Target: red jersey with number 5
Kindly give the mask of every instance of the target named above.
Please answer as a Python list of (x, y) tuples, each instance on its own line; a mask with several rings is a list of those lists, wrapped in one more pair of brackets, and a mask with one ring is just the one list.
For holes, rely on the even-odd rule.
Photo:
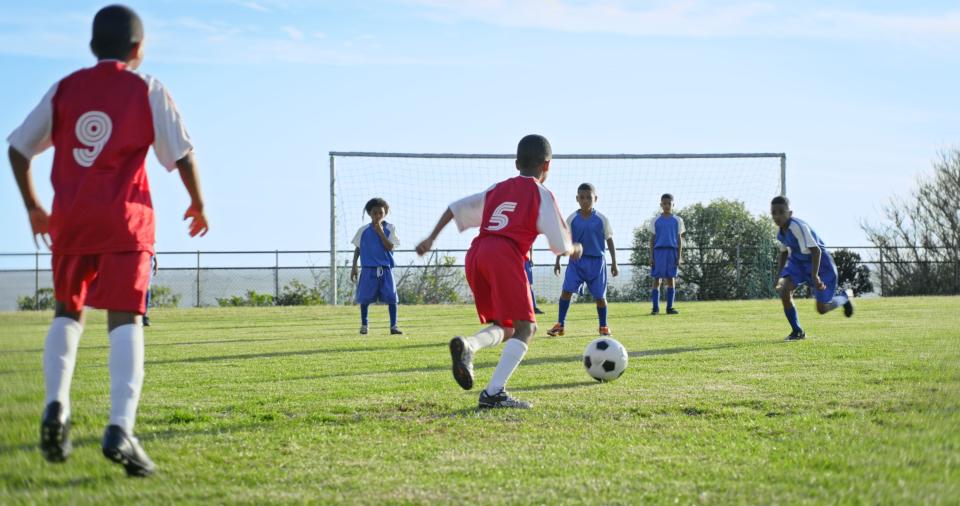
[(511, 239), (524, 255), (528, 252), (537, 236), (542, 233), (547, 237), (551, 251), (557, 255), (568, 254), (572, 251), (572, 243), (567, 225), (558, 208), (553, 194), (534, 177), (518, 176), (496, 184), (485, 191), (465, 198), (455, 202), (449, 206), (460, 231), (473, 227), (481, 227), (478, 239), (491, 235), (501, 236)]
[(145, 164), (146, 153), (152, 145), (161, 164), (169, 170), (176, 169), (176, 162), (191, 152), (193, 147), (173, 101), (157, 79), (128, 70), (124, 63), (114, 60), (103, 60), (93, 67), (74, 72), (53, 86), (20, 127), (7, 138), (10, 145), (27, 158), (32, 158), (49, 147), (55, 147), (51, 179), (54, 191), (50, 228), (54, 254), (79, 255), (131, 251), (153, 251), (155, 239), (155, 222)]

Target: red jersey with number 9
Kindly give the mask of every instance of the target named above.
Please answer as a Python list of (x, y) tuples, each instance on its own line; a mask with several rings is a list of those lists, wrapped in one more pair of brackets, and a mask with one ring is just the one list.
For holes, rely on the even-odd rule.
[(26, 120), (8, 139), (12, 147), (29, 159), (52, 145), (55, 149), (51, 179), (54, 191), (50, 228), (54, 254), (78, 255), (132, 251), (153, 251), (155, 239), (155, 222), (145, 164), (147, 152), (152, 144), (160, 162), (169, 170), (176, 168), (176, 161), (187, 155), (193, 148), (173, 101), (160, 83), (153, 78), (128, 70), (124, 62), (105, 60), (92, 67), (75, 72), (54, 85)]

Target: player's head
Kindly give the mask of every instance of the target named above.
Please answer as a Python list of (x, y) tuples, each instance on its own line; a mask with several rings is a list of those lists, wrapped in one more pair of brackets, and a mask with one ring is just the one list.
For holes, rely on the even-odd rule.
[(792, 215), (792, 211), (790, 209), (789, 199), (784, 196), (775, 196), (771, 202), (771, 216), (776, 225), (783, 228), (789, 221)]
[(593, 206), (597, 200), (597, 195), (595, 187), (589, 183), (581, 183), (577, 190), (577, 195), (576, 199), (582, 211), (587, 211), (593, 208)]
[(142, 23), (138, 15), (130, 8), (120, 5), (111, 5), (101, 9), (94, 17), (90, 47), (93, 53), (99, 60), (114, 59), (126, 62), (132, 68), (136, 68), (139, 64), (143, 57), (143, 48), (144, 32)]
[(666, 193), (661, 196), (660, 201), (660, 206), (664, 214), (670, 214), (672, 210), (673, 206), (674, 197), (670, 193)]
[(382, 198), (377, 197), (369, 200), (365, 205), (364, 210), (370, 216), (373, 221), (379, 221), (383, 219), (389, 211), (389, 204)]
[(522, 175), (538, 178), (541, 182), (545, 181), (549, 170), (549, 164), (552, 158), (552, 150), (549, 141), (541, 135), (532, 134), (524, 137), (520, 140), (517, 150), (516, 166)]

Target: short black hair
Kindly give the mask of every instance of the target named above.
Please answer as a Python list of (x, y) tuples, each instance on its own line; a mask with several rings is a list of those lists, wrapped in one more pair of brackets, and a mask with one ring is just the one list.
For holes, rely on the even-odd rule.
[(365, 204), (364, 208), (365, 212), (369, 214), (372, 209), (378, 207), (384, 207), (385, 214), (389, 213), (389, 205), (383, 198), (377, 197), (371, 199)]
[(552, 158), (552, 149), (549, 142), (544, 136), (533, 134), (524, 137), (520, 140), (517, 150), (517, 158), (518, 166), (524, 170), (533, 170), (537, 169)]
[(771, 205), (784, 205), (788, 207), (789, 209), (790, 204), (789, 200), (787, 197), (783, 196), (775, 196), (771, 201)]
[(90, 44), (91, 50), (98, 59), (111, 59), (126, 60), (133, 48), (143, 41), (144, 33), (142, 22), (138, 15), (130, 8), (122, 5), (110, 5), (99, 10), (93, 19), (92, 36)]
[(662, 195), (660, 199), (662, 200), (664, 199), (668, 199), (672, 201), (674, 200), (674, 199), (673, 195), (669, 193), (666, 193)]
[(596, 194), (596, 190), (594, 186), (590, 183), (583, 183), (579, 185), (578, 190), (577, 188), (578, 193), (581, 191), (590, 191), (595, 194)]

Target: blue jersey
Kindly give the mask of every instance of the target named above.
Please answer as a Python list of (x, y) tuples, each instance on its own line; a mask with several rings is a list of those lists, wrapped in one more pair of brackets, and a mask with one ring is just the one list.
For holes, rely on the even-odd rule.
[(785, 231), (779, 228), (776, 239), (781, 243), (780, 250), (789, 252), (788, 261), (802, 265), (806, 265), (812, 262), (810, 247), (815, 246), (821, 250), (821, 266), (832, 266), (833, 262), (823, 242), (807, 223), (796, 218), (791, 218)]
[[(356, 247), (360, 249), (360, 262), (363, 267), (394, 267), (393, 252), (386, 249), (382, 243), (380, 237), (371, 224), (366, 224), (358, 230), (352, 242)], [(395, 247), (399, 246), (399, 240), (394, 225), (383, 221), (382, 225), (385, 235), (390, 243)]]
[(674, 214), (667, 216), (662, 214), (651, 220), (647, 228), (655, 235), (654, 240), (654, 248), (666, 248), (679, 249), (682, 234), (686, 232), (682, 218)]
[(572, 241), (581, 243), (583, 248), (583, 256), (596, 257), (603, 257), (606, 247), (606, 240), (612, 238), (613, 232), (608, 220), (605, 216), (592, 209), (590, 217), (584, 219), (579, 210), (571, 214), (567, 219), (567, 223), (571, 233)]

